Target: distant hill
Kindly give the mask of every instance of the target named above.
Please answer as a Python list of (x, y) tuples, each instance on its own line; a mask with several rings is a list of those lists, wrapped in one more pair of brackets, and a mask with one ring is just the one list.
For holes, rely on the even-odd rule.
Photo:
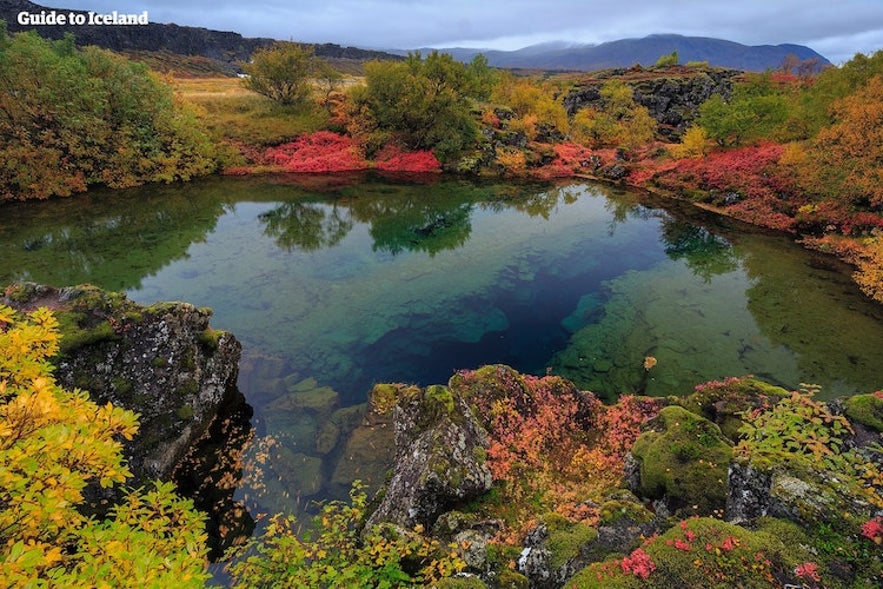
[(749, 46), (734, 42), (718, 39), (667, 34), (649, 36), (637, 39), (624, 39), (596, 45), (569, 45), (562, 43), (551, 43), (536, 45), (513, 51), (505, 51), (457, 48), (438, 49), (462, 61), (469, 61), (478, 53), (483, 53), (494, 67), (554, 70), (588, 71), (631, 66), (637, 64), (647, 66), (655, 64), (660, 57), (677, 50), (681, 63), (706, 61), (709, 65), (749, 71), (763, 71), (780, 67), (786, 56), (792, 54), (801, 60), (818, 60), (818, 68), (831, 64), (827, 59), (808, 47), (792, 44)]
[[(63, 25), (25, 26), (17, 24), (17, 14), (22, 11), (39, 14), (41, 10), (50, 11), (83, 13), (87, 12), (41, 6), (25, 0), (0, 0), (0, 19), (5, 20), (9, 31), (35, 30), (45, 38), (60, 39), (67, 33), (73, 33), (78, 45), (93, 45), (128, 54), (144, 52), (202, 57), (224, 63), (229, 73), (235, 71), (239, 62), (246, 61), (255, 49), (271, 44), (276, 40), (268, 38), (248, 38), (234, 32), (215, 31), (204, 28), (155, 23), (136, 26)], [(316, 55), (328, 59), (357, 60), (384, 59), (399, 59), (399, 56), (382, 52), (341, 46), (329, 43), (313, 45)], [(118, 12), (138, 12), (137, 3), (121, 3)]]

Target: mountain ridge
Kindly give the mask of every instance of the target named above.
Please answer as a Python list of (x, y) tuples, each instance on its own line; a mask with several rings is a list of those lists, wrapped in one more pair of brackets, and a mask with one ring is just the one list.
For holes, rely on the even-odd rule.
[[(577, 44), (564, 48), (541, 49), (546, 45), (554, 46), (557, 42), (534, 45), (511, 51), (470, 49), (460, 47), (435, 49), (441, 52), (449, 53), (458, 60), (468, 61), (481, 52), (493, 67), (553, 70), (590, 71), (636, 65), (653, 65), (660, 57), (677, 51), (681, 62), (706, 62), (710, 65), (748, 71), (763, 71), (780, 67), (787, 55), (795, 55), (800, 61), (815, 60), (817, 69), (831, 64), (829, 60), (809, 47), (795, 44), (763, 45), (751, 46), (718, 38), (670, 34), (653, 34), (645, 37), (621, 39), (599, 44)], [(420, 51), (433, 51), (431, 47)], [(395, 53), (405, 53), (391, 50)]]

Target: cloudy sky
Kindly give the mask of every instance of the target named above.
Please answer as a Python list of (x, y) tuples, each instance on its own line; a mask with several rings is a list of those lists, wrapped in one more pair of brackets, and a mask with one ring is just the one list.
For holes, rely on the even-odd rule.
[(793, 43), (809, 46), (838, 65), (858, 52), (870, 54), (883, 48), (883, 0), (471, 0), (256, 0), (232, 2), (219, 0), (33, 0), (38, 4), (103, 12), (148, 12), (150, 21), (236, 31), (246, 36), (257, 36), (306, 42), (327, 42), (366, 48), (469, 47), (512, 49), (553, 40), (594, 43), (658, 33), (672, 33), (722, 38), (751, 45)]

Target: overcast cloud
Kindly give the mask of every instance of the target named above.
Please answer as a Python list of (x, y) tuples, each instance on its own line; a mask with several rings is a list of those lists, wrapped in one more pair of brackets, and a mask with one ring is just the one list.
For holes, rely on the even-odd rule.
[(883, 0), (829, 0), (824, 2), (801, 0), (330, 0), (254, 0), (243, 2), (210, 0), (34, 0), (39, 4), (104, 12), (148, 12), (151, 22), (172, 23), (239, 32), (246, 36), (357, 46), (362, 48), (473, 47), (509, 50), (552, 40), (592, 43), (663, 33), (716, 37), (750, 45), (792, 43), (809, 46), (838, 65), (858, 52), (870, 54), (883, 48)]

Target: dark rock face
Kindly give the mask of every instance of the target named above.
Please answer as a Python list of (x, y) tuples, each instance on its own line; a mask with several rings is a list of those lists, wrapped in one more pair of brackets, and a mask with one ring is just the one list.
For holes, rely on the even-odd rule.
[(394, 414), (396, 457), (393, 474), (381, 503), (369, 519), (367, 526), (389, 522), (408, 530), (419, 524), (428, 529), (432, 527), (439, 515), (490, 490), (492, 482), (492, 476), (485, 462), (485, 453), (489, 444), (485, 430), (474, 417), (468, 405), (459, 394), (446, 387), (432, 386), (423, 389), (401, 385), (378, 385), (372, 393), (372, 404), (377, 405), (377, 396), (395, 397)]
[(125, 443), (126, 456), (136, 484), (157, 478), (169, 480), (175, 466), (197, 439), (205, 433), (222, 405), (240, 398), (236, 385), (241, 346), (232, 334), (209, 328), (210, 311), (184, 303), (163, 303), (145, 307), (128, 300), (123, 294), (106, 292), (89, 285), (59, 289), (31, 284), (9, 286), (0, 302), (25, 312), (44, 305), (53, 310), (61, 325), (61, 351), (56, 361), (56, 378), (63, 388), (87, 390), (94, 401), (123, 407), (139, 414), (140, 427), (135, 439)]
[(772, 477), (770, 472), (754, 468), (749, 464), (734, 461), (729, 465), (728, 476), (728, 493), (725, 512), (726, 520), (733, 523), (741, 524), (769, 514), (771, 499), (770, 493)]
[[(723, 69), (710, 69), (687, 73), (682, 72), (683, 68), (669, 73), (662, 72), (654, 73), (650, 72), (638, 79), (623, 78), (623, 82), (633, 89), (633, 96), (636, 103), (647, 108), (650, 114), (661, 126), (661, 133), (670, 139), (678, 138), (696, 117), (699, 106), (715, 93), (727, 98), (731, 95), (733, 79), (743, 73), (737, 70)], [(601, 86), (611, 78), (620, 78), (629, 72), (625, 69), (618, 69), (576, 87), (564, 98), (563, 103), (570, 116), (587, 107), (600, 107), (602, 103), (600, 92)]]

